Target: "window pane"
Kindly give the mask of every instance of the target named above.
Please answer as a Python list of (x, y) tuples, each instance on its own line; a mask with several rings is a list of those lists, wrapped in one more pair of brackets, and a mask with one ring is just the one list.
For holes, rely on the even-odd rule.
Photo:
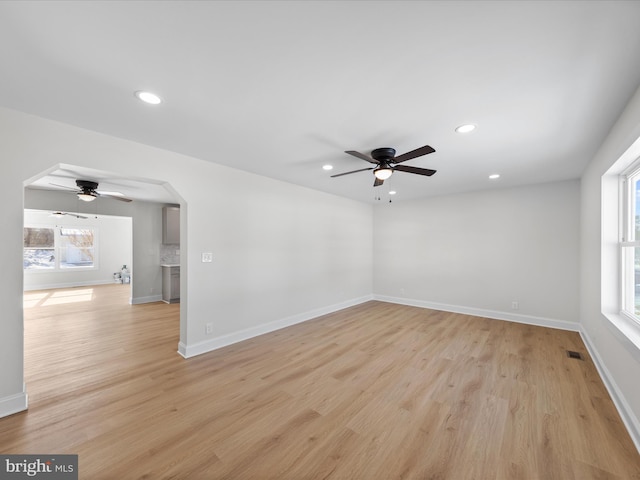
[(640, 318), (640, 247), (635, 247), (634, 258), (634, 303), (632, 312), (635, 316)]
[(640, 205), (640, 178), (634, 182), (635, 187), (632, 193), (632, 208), (633, 216), (631, 220), (634, 222), (633, 231), (635, 235), (632, 240), (640, 239), (640, 216), (638, 210), (638, 205)]
[(54, 248), (54, 228), (33, 228), (27, 227), (23, 229), (24, 248)]
[(94, 231), (91, 229), (60, 228), (60, 268), (89, 267), (94, 266)]
[(25, 248), (23, 255), (23, 269), (51, 269), (55, 268), (55, 249), (39, 249)]
[(28, 227), (23, 229), (23, 240), (24, 244), (23, 257), (23, 268), (36, 270), (39, 269), (55, 269), (55, 263), (54, 236), (55, 233), (53, 228), (32, 228)]
[(622, 310), (628, 314), (635, 317), (640, 321), (640, 247), (622, 247), (622, 253), (623, 281), (623, 305)]

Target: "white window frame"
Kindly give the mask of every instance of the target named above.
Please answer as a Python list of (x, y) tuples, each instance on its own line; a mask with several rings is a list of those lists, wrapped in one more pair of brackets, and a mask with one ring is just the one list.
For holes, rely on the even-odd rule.
[(636, 201), (636, 192), (635, 188), (636, 182), (640, 181), (640, 158), (637, 158), (620, 176), (619, 190), (620, 194), (619, 250), (620, 286), (620, 314), (640, 325), (640, 317), (635, 304), (636, 300), (636, 289), (640, 288), (636, 283), (635, 261), (636, 249), (640, 247), (640, 238), (636, 238), (636, 215), (640, 214), (640, 203)]
[[(628, 240), (622, 233), (626, 231), (623, 227), (628, 210), (625, 206), (625, 196), (627, 191), (624, 187), (622, 178), (633, 172), (636, 162), (640, 157), (640, 138), (637, 138), (600, 177), (600, 238), (598, 239), (600, 255), (599, 263), (600, 267), (600, 294), (599, 301), (601, 314), (613, 328), (614, 334), (619, 335), (630, 342), (623, 345), (631, 345), (635, 348), (629, 350), (635, 358), (640, 360), (640, 323), (634, 318), (622, 312), (623, 298), (622, 249), (628, 247), (622, 243)], [(587, 237), (582, 241), (589, 242), (595, 242), (595, 238)], [(588, 202), (590, 208), (596, 208), (594, 202)], [(595, 266), (590, 263), (588, 269)], [(589, 192), (582, 192), (585, 197)], [(584, 303), (591, 299), (583, 299)]]
[[(25, 224), (24, 228), (54, 229), (54, 245), (53, 249), (55, 257), (55, 261), (54, 268), (35, 268), (31, 269), (22, 267), (24, 272), (35, 273), (70, 272), (99, 270), (99, 232), (97, 227), (93, 225), (86, 226), (84, 225), (60, 224), (55, 225), (47, 224)], [(61, 229), (71, 229), (92, 230), (94, 235), (93, 244), (93, 264), (88, 266), (61, 266), (61, 251), (63, 247), (61, 244)], [(25, 248), (23, 244), (23, 256)]]

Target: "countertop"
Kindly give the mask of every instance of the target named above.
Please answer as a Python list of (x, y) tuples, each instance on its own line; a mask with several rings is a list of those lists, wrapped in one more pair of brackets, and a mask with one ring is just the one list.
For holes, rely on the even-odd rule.
[(180, 264), (161, 264), (161, 267), (180, 267)]

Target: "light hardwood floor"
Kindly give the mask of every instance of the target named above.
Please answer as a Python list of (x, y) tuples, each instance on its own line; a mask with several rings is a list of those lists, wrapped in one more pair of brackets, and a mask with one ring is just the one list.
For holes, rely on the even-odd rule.
[[(0, 420), (0, 453), (79, 453), (80, 479), (267, 479), (290, 480), (323, 479), (357, 480), (420, 479), (640, 479), (640, 457), (623, 425), (577, 333), (376, 302), (370, 302), (187, 360), (177, 355), (179, 306), (163, 303), (128, 306), (128, 287), (116, 285), (25, 293), (25, 369), (31, 409)], [(586, 361), (567, 358), (566, 349), (582, 352)]]

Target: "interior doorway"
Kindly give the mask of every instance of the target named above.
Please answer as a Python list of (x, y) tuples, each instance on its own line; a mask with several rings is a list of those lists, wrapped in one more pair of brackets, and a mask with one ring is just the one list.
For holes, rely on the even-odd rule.
[[(170, 205), (183, 209), (184, 203), (181, 197), (167, 182), (137, 178), (126, 178), (115, 173), (66, 164), (59, 164), (25, 182), (24, 206), (28, 209), (38, 209), (63, 216), (59, 222), (85, 224), (100, 218), (129, 218), (132, 223), (133, 238), (129, 255), (123, 255), (116, 261), (100, 265), (100, 280), (84, 272), (85, 280), (90, 284), (107, 282), (125, 266), (128, 272), (120, 277), (130, 279), (130, 304), (151, 303), (162, 299), (162, 279), (161, 266), (169, 260), (171, 264), (180, 266), (182, 249), (179, 243), (181, 237), (186, 238), (186, 232), (181, 232), (178, 224), (177, 241), (168, 247), (163, 237), (163, 207)], [(79, 285), (79, 283), (49, 281), (52, 287)], [(100, 228), (99, 235), (106, 238), (110, 228)], [(87, 192), (84, 187), (89, 183), (94, 189)], [(57, 271), (57, 278), (64, 277)], [(180, 298), (187, 296), (184, 290)], [(86, 201), (87, 195), (91, 201)], [(68, 268), (65, 273), (72, 271)]]
[[(53, 224), (60, 228), (67, 224), (82, 225), (90, 216), (93, 222), (102, 219), (127, 219), (130, 225), (127, 237), (129, 252), (108, 264), (101, 258), (93, 272), (101, 278), (91, 277), (91, 269), (80, 268), (63, 280), (50, 282), (47, 289), (39, 289), (37, 282), (26, 282), (23, 291), (24, 334), (25, 382), (30, 395), (54, 395), (40, 374), (56, 361), (61, 350), (75, 356), (77, 346), (92, 345), (100, 350), (97, 334), (102, 336), (105, 323), (118, 330), (110, 341), (131, 349), (147, 335), (151, 338), (156, 334), (152, 319), (164, 319), (163, 331), (167, 336), (166, 342), (173, 343), (173, 350), (166, 350), (168, 362), (175, 355), (180, 339), (182, 317), (180, 304), (168, 305), (162, 301), (161, 247), (162, 243), (162, 208), (166, 205), (185, 205), (182, 199), (167, 183), (154, 180), (124, 178), (112, 173), (68, 165), (57, 165), (24, 183), (24, 209), (40, 211), (47, 215), (60, 214), (64, 220)], [(95, 201), (85, 202), (79, 199), (72, 186), (76, 178), (88, 178), (100, 185), (100, 189), (109, 188), (109, 198), (98, 195)], [(97, 249), (104, 250), (106, 238), (105, 225), (99, 225), (97, 235)], [(129, 271), (130, 283), (118, 283), (113, 274), (120, 272), (124, 264)], [(111, 197), (120, 193), (133, 201), (119, 201)], [(126, 332), (135, 331), (142, 339), (126, 338)], [(57, 278), (62, 279), (70, 270), (57, 269)], [(29, 386), (29, 382), (39, 382), (35, 390)], [(181, 295), (181, 301), (186, 300), (186, 288)], [(135, 328), (126, 322), (141, 322)], [(186, 232), (180, 232), (180, 239), (186, 239)], [(145, 317), (150, 311), (154, 312), (152, 318)], [(183, 263), (177, 257), (176, 264)], [(97, 363), (92, 368), (99, 370)]]

